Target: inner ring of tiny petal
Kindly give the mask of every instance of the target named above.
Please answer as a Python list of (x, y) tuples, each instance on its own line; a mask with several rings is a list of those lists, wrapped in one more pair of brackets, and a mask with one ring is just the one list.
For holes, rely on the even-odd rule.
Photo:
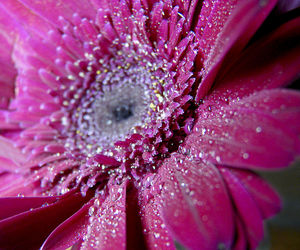
[(117, 141), (124, 140), (129, 135), (133, 133), (140, 133), (144, 128), (150, 124), (152, 119), (157, 116), (156, 108), (163, 100), (163, 86), (169, 77), (163, 61), (157, 59), (155, 53), (149, 53), (149, 49), (132, 45), (125, 43), (116, 50), (112, 49), (111, 54), (96, 60), (93, 56), (89, 56), (87, 61), (88, 67), (77, 75), (80, 77), (73, 80), (84, 83), (77, 89), (76, 99), (76, 107), (66, 107), (65, 136), (65, 146), (71, 151), (76, 150), (89, 155), (106, 151), (111, 149)]

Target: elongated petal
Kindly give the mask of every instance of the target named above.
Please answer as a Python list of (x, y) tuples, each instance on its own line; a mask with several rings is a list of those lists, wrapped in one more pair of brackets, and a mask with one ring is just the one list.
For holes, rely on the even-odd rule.
[(9, 218), (0, 221), (0, 248), (7, 249), (20, 249), (25, 246), (28, 248), (36, 249), (40, 247), (50, 232), (58, 225), (74, 213), (82, 206), (86, 199), (79, 194), (77, 194), (68, 196), (53, 204), (31, 210)]
[(236, 63), (232, 67), (230, 71), (226, 73), (224, 77), (217, 80), (213, 95), (217, 97), (219, 95), (225, 98), (233, 99), (237, 97), (241, 98), (254, 92), (263, 89), (267, 89), (281, 87), (286, 85), (297, 79), (300, 73), (299, 64), (300, 66), (300, 17), (295, 19), (284, 24), (280, 27), (272, 34), (255, 43), (244, 52)]
[(277, 89), (262, 91), (237, 101), (229, 103), (208, 102), (199, 109), (200, 116), (194, 128), (194, 132), (186, 141), (186, 148), (190, 148), (195, 156), (209, 160), (213, 162), (231, 166), (251, 168), (274, 168), (285, 167), (295, 159), (300, 153), (299, 141), (300, 107), (300, 95), (298, 92)]
[(98, 249), (125, 249), (126, 243), (126, 187), (127, 183), (126, 182), (121, 185), (113, 185), (110, 187), (109, 194), (104, 201), (100, 201), (90, 208), (90, 224), (87, 230), (87, 234), (84, 238), (83, 247), (89, 249), (90, 247)]
[(272, 216), (276, 214), (280, 211), (281, 207), (281, 202), (278, 194), (273, 190), (271, 186), (258, 175), (253, 172), (247, 170), (235, 169), (230, 169), (231, 173), (238, 178), (240, 182), (246, 189), (250, 193), (260, 210), (261, 214), (264, 219)]
[(14, 80), (16, 76), (16, 70), (14, 67), (13, 62), (11, 56), (13, 48), (14, 36), (15, 36), (14, 31), (15, 30), (14, 25), (14, 20), (11, 19), (6, 12), (0, 9), (0, 45), (1, 43), (0, 52), (0, 84), (1, 88), (0, 99), (0, 109), (8, 109), (10, 99), (14, 96)]
[(13, 142), (1, 136), (0, 137), (0, 161), (1, 165), (0, 166), (0, 170), (4, 170), (13, 172), (17, 172), (20, 168), (20, 164), (25, 162), (25, 157), (20, 150), (13, 145)]
[(64, 250), (74, 245), (78, 241), (82, 239), (86, 230), (87, 226), (89, 222), (89, 216), (88, 212), (92, 201), (86, 204), (74, 214), (58, 226), (48, 237), (43, 244), (40, 250), (55, 249), (60, 250)]
[[(243, 1), (232, 1), (232, 3), (228, 1), (221, 1), (216, 3), (215, 10), (213, 7), (213, 13), (201, 38), (204, 44), (201, 47), (205, 56), (203, 64), (205, 69), (204, 78), (198, 90), (197, 97), (197, 101), (205, 95), (211, 86), (215, 78), (217, 73), (226, 57), (231, 59), (231, 62), (245, 46), (249, 40), (267, 16), (274, 6), (276, 2), (275, 0), (262, 1), (260, 0), (252, 0), (250, 1), (247, 0)], [(223, 11), (225, 9), (228, 11)]]
[(0, 205), (1, 203), (0, 210), (0, 220), (6, 219), (7, 218), (29, 210), (32, 209), (40, 207), (44, 205), (48, 205), (57, 201), (59, 199), (56, 197), (8, 197), (4, 198), (0, 198)]
[(83, 17), (90, 18), (95, 18), (96, 11), (92, 4), (90, 0), (73, 1), (71, 0), (41, 0), (43, 1), (37, 0), (16, 0), (23, 4), (32, 12), (34, 12), (40, 16), (46, 19), (50, 22), (58, 26), (58, 16), (62, 16), (67, 19), (72, 20), (73, 13), (76, 13)]
[(236, 239), (234, 244), (232, 248), (234, 250), (242, 250), (247, 249), (247, 243), (248, 245), (247, 238), (247, 237), (244, 226), (239, 216), (238, 215), (234, 216), (236, 217)]
[(169, 159), (168, 159), (160, 169), (163, 186), (162, 196), (163, 200), (163, 217), (174, 238), (181, 244), (190, 249), (217, 249), (223, 247), (226, 249), (231, 247), (233, 239), (233, 226), (234, 224), (230, 200), (220, 174), (215, 166), (194, 161), (182, 155), (175, 154)]
[(222, 168), (221, 171), (224, 178), (226, 182), (237, 209), (238, 214), (239, 214), (243, 224), (244, 228), (246, 229), (248, 241), (249, 241), (250, 249), (256, 249), (256, 248), (263, 237), (263, 220), (260, 212), (254, 200), (241, 183), (227, 168)]
[(162, 203), (159, 196), (162, 186), (159, 182), (155, 182), (152, 175), (150, 175), (144, 178), (144, 186), (139, 192), (139, 197), (140, 211), (141, 221), (143, 229), (144, 240), (148, 249), (157, 249), (155, 248), (164, 249), (175, 249), (175, 246), (169, 230), (162, 218)]
[(0, 34), (0, 41), (1, 45), (0, 50), (0, 84), (1, 88), (0, 99), (0, 109), (7, 109), (9, 105), (9, 100), (14, 97), (14, 80), (16, 76), (16, 71), (14, 68), (13, 63), (11, 59), (12, 47), (9, 43), (5, 38), (5, 37)]
[(38, 180), (34, 181), (28, 181), (27, 177), (23, 175), (10, 173), (11, 172), (4, 172), (0, 174), (0, 197), (4, 197), (23, 196), (32, 196), (37, 195), (41, 193), (40, 183)]
[(1, 9), (5, 11), (11, 16), (10, 18), (14, 20), (14, 24), (15, 28), (12, 30), (16, 30), (18, 36), (23, 35), (24, 35), (24, 30), (26, 30), (31, 33), (40, 36), (47, 35), (48, 31), (54, 27), (48, 22), (46, 20), (39, 16), (31, 10), (24, 6), (20, 1), (9, 0), (7, 1), (1, 1), (0, 6)]

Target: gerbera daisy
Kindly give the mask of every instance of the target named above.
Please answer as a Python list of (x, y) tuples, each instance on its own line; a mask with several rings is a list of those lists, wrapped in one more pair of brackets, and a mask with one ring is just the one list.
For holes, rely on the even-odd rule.
[(281, 88), (299, 77), (300, 53), (300, 18), (294, 13), (286, 13), (280, 22), (268, 29), (262, 25), (276, 4), (275, 0), (188, 1), (154, 0), (91, 0), (69, 1), (6, 0), (0, 3), (1, 74), (0, 149), (0, 249), (64, 249), (70, 247), (85, 249), (133, 249), (144, 248), (175, 249), (175, 242), (189, 249), (255, 249), (263, 237), (263, 220), (277, 213), (280, 208), (280, 200), (270, 186), (252, 170), (259, 169), (270, 169), (288, 166), (300, 153), (299, 135), (300, 129), (300, 94), (296, 91)]

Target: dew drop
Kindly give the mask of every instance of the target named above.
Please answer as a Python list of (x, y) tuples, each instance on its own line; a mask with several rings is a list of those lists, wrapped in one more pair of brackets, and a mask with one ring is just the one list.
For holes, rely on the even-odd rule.
[(244, 159), (248, 159), (249, 158), (249, 154), (247, 153), (243, 153), (243, 157)]
[(256, 126), (256, 132), (259, 133), (263, 130), (262, 129), (259, 125), (257, 128)]

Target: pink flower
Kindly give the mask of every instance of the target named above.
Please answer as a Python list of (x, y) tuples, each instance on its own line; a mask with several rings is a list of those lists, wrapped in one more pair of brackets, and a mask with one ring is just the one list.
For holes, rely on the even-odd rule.
[(72, 246), (84, 249), (137, 249), (142, 248), (175, 249), (175, 241), (190, 249), (255, 249), (263, 237), (263, 220), (277, 213), (281, 206), (279, 198), (269, 185), (252, 170), (259, 169), (278, 169), (289, 165), (300, 153), (300, 92), (281, 88), (299, 77), (300, 53), (300, 17), (286, 13), (275, 26), (262, 25), (276, 4), (275, 0), (188, 1), (154, 0), (91, 0), (69, 1), (7, 0), (0, 3), (1, 76), (0, 125), (0, 249), (65, 249)]

